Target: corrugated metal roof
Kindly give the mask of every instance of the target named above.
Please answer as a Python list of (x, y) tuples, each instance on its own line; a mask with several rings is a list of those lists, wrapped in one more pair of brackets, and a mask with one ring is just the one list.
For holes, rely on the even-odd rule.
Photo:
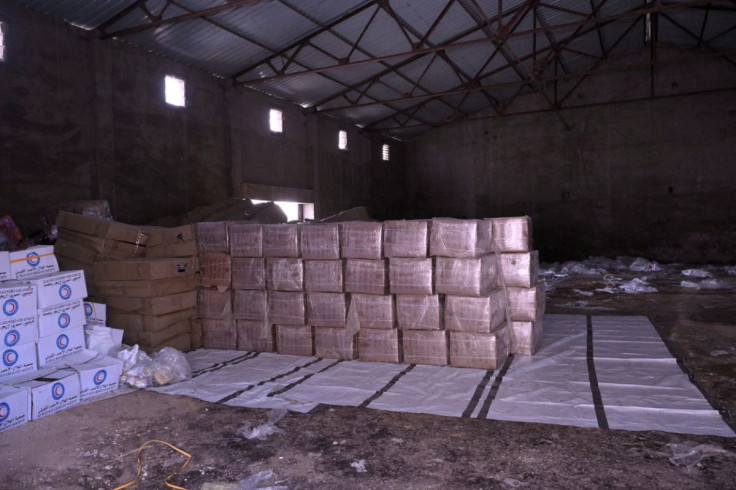
[(75, 26), (88, 30), (94, 29), (133, 2), (133, 0), (97, 0), (93, 2), (82, 0), (26, 0), (17, 2), (37, 12), (59, 18)]

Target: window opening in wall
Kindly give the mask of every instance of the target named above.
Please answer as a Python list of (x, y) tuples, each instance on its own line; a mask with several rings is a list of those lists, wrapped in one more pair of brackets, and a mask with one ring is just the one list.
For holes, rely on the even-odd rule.
[(168, 104), (180, 107), (185, 107), (185, 84), (184, 80), (171, 76), (165, 76), (165, 100)]
[(348, 134), (346, 130), (340, 130), (338, 136), (338, 148), (341, 150), (347, 150), (348, 148)]
[(390, 160), (390, 145), (388, 144), (383, 144), (382, 147), (382, 161), (387, 162)]
[(270, 109), (269, 116), (269, 126), (271, 131), (275, 133), (283, 133), (283, 114), (281, 110), (275, 109)]
[(5, 27), (3, 23), (1, 21), (0, 23), (0, 61), (4, 61), (4, 51), (5, 47), (4, 40), (4, 31)]
[[(274, 201), (274, 204), (278, 205), (285, 213), (288, 221), (314, 220), (314, 203), (304, 203), (284, 201)], [(251, 199), (252, 204), (257, 204), (266, 203), (272, 201)]]
[(651, 13), (647, 13), (645, 16), (645, 44), (648, 44), (650, 42), (652, 34)]

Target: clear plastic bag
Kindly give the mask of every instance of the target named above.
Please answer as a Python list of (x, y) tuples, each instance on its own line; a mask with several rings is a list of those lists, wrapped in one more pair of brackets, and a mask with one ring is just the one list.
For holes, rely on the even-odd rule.
[(183, 353), (171, 347), (166, 347), (151, 356), (140, 350), (139, 345), (131, 347), (125, 347), (118, 352), (116, 357), (123, 362), (123, 372), (121, 378), (123, 384), (136, 388), (145, 388), (151, 386), (163, 386), (191, 378), (191, 368)]
[(274, 424), (284, 418), (288, 411), (284, 409), (275, 409), (268, 412), (268, 418), (266, 423), (254, 427), (249, 421), (236, 431), (236, 435), (237, 435), (246, 439), (256, 439), (263, 440), (267, 439), (270, 435), (285, 432)]

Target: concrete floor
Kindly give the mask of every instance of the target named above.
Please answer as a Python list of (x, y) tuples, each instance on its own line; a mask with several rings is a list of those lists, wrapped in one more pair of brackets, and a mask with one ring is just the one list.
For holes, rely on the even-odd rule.
[[(262, 485), (285, 485), (291, 488), (601, 488), (736, 488), (736, 440), (718, 437), (592, 429), (549, 425), (463, 419), (386, 412), (358, 408), (321, 406), (308, 414), (290, 413), (277, 425), (285, 431), (263, 441), (241, 439), (234, 434), (247, 420), (257, 424), (265, 420), (265, 411), (217, 405), (189, 398), (140, 391), (74, 408), (0, 434), (0, 489), (113, 488), (135, 477), (137, 447), (151, 439), (162, 439), (192, 454), (190, 465), (171, 480), (180, 486), (195, 490), (212, 481), (236, 482), (261, 470), (273, 470), (275, 476)], [(652, 294), (606, 294), (581, 295), (580, 291), (591, 292), (609, 282), (601, 277), (574, 277), (556, 279), (555, 289), (548, 294), (548, 313), (598, 313), (648, 316), (709, 397), (736, 415), (736, 307), (732, 291), (695, 291), (679, 287), (680, 277), (665, 276), (649, 281), (660, 291)], [(144, 450), (144, 477), (133, 489), (165, 489), (163, 479), (182, 465), (184, 458), (166, 447), (157, 446)], [(674, 466), (669, 460), (666, 447), (668, 443), (707, 444), (723, 450), (691, 468)], [(365, 471), (360, 473), (353, 464), (364, 459)]]

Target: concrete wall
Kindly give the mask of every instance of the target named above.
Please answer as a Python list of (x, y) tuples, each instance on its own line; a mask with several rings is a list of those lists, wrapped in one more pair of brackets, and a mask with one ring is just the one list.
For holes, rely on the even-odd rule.
[[(597, 255), (642, 255), (665, 261), (732, 261), (736, 254), (736, 140), (736, 66), (712, 57), (697, 62), (656, 68), (653, 81), (648, 70), (616, 72), (587, 79), (566, 103), (588, 106), (549, 112), (546, 100), (539, 94), (522, 95), (508, 110), (527, 114), (498, 117), (488, 112), (419, 136), (408, 148), (411, 203), (406, 215), (416, 217), (445, 216), (487, 217), (530, 214), (534, 221), (534, 239), (545, 260), (560, 260)], [(618, 62), (622, 64), (641, 62), (636, 56)], [(560, 94), (570, 87), (560, 84)]]
[[(401, 199), (401, 165), (385, 169), (373, 157), (382, 140), (326, 117), (311, 115), (297, 106), (242, 88), (234, 88), (226, 81), (118, 41), (100, 41), (87, 32), (6, 2), (0, 3), (0, 22), (5, 23), (5, 58), (0, 68), (0, 214), (11, 214), (26, 233), (38, 228), (39, 210), (55, 203), (80, 199), (108, 199), (116, 219), (131, 223), (145, 223), (160, 217), (179, 213), (238, 194), (243, 182), (316, 190), (318, 218), (352, 206), (366, 205), (377, 218)], [(168, 106), (163, 99), (163, 79), (168, 73), (186, 80), (187, 108)], [(268, 131), (268, 108), (278, 107), (285, 111), (284, 133), (279, 136)], [(342, 128), (350, 130), (350, 151), (337, 150), (337, 131)], [(371, 182), (375, 173), (394, 176), (375, 193)]]

